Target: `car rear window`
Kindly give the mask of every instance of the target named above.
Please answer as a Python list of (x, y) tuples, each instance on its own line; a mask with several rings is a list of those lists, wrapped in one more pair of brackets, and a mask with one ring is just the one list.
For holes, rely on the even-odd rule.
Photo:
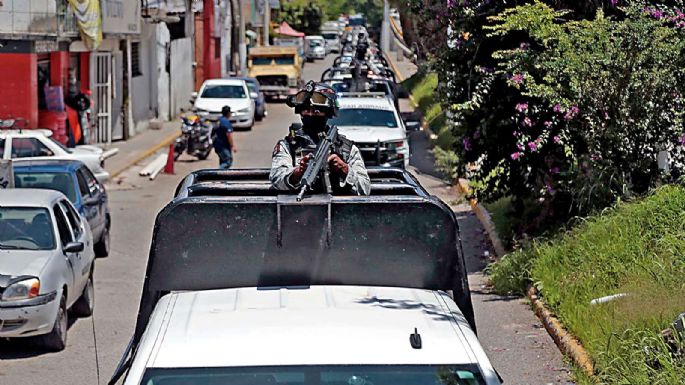
[(74, 183), (71, 174), (64, 172), (38, 172), (15, 170), (14, 173), (16, 188), (29, 188), (55, 190), (62, 192), (71, 202), (75, 203), (77, 199)]
[(330, 123), (340, 126), (370, 126), (379, 127), (398, 128), (398, 123), (396, 117), (393, 111), (376, 109), (362, 108), (345, 108), (339, 110), (338, 116), (333, 119)]
[(202, 91), (201, 98), (240, 99), (241, 98), (246, 98), (246, 94), (243, 86), (239, 85), (206, 85)]
[(53, 227), (49, 212), (46, 208), (26, 207), (0, 207), (0, 249), (9, 250), (15, 249), (24, 250), (50, 250), (55, 249), (55, 241)]

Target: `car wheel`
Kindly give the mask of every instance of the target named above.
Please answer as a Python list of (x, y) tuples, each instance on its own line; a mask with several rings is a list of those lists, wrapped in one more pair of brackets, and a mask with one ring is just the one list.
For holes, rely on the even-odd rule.
[(67, 341), (68, 315), (66, 305), (66, 299), (64, 295), (62, 295), (59, 307), (52, 331), (41, 338), (41, 343), (44, 348), (50, 351), (62, 351), (66, 346)]
[(108, 217), (104, 231), (97, 243), (94, 246), (94, 250), (96, 257), (101, 258), (108, 257), (110, 250), (110, 229), (111, 225)]
[(210, 154), (211, 153), (211, 149), (209, 149), (204, 152), (199, 153), (197, 156), (198, 159), (201, 160), (206, 160)]
[(82, 294), (72, 307), (72, 311), (75, 316), (80, 317), (88, 317), (93, 314), (94, 306), (94, 287), (93, 272), (92, 269), (87, 283), (83, 290)]

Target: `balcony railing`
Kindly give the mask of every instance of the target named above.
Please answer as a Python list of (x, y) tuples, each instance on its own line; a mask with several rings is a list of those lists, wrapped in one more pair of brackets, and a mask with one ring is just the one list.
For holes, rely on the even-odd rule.
[(0, 7), (0, 36), (12, 38), (39, 38), (44, 37), (65, 38), (77, 36), (78, 31), (74, 14), (66, 0), (2, 0)]

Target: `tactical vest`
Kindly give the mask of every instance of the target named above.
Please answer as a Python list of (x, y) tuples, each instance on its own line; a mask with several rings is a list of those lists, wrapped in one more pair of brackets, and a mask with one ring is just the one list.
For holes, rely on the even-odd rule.
[[(311, 137), (305, 133), (303, 129), (299, 129), (292, 134), (285, 137), (284, 140), (288, 147), (292, 160), (293, 167), (297, 166), (301, 158), (310, 153), (314, 153), (317, 145)], [(342, 135), (339, 134), (337, 139), (333, 144), (332, 149), (332, 153), (338, 155), (345, 163), (349, 163), (353, 142)], [(330, 179), (333, 192), (339, 194), (349, 194), (351, 190), (348, 185), (346, 189), (339, 186), (341, 181), (337, 175), (331, 174)], [(323, 181), (319, 178), (316, 184), (315, 190), (323, 191)], [(325, 133), (330, 129), (327, 125)]]

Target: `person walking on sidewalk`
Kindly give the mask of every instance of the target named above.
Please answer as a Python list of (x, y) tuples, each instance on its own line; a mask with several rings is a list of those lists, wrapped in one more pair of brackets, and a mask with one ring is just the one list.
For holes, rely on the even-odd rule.
[(219, 168), (224, 169), (228, 169), (232, 166), (233, 160), (233, 153), (237, 153), (237, 149), (234, 143), (233, 136), (233, 130), (231, 122), (230, 123), (231, 110), (229, 106), (224, 106), (222, 109), (222, 116), (219, 120), (219, 123), (213, 136), (213, 145), (216, 152), (219, 157)]

